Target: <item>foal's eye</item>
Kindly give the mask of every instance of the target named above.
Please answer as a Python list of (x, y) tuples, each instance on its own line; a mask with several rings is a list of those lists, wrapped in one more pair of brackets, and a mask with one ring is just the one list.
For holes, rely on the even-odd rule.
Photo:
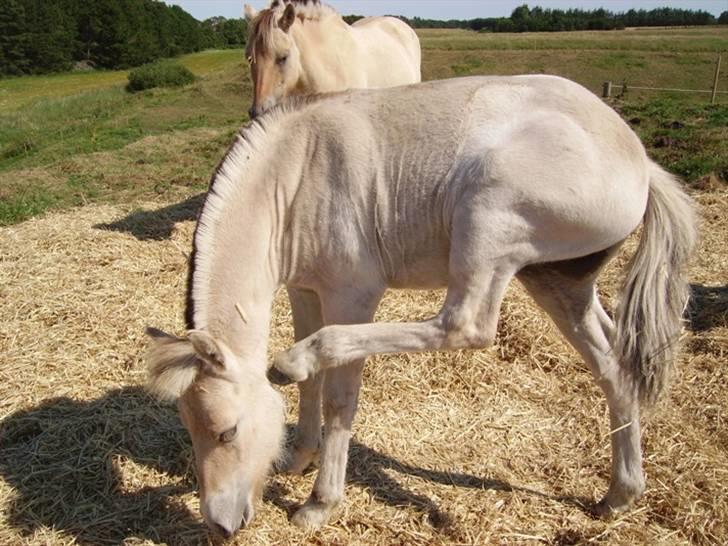
[(227, 430), (220, 434), (218, 438), (221, 443), (228, 443), (232, 441), (235, 437), (237, 433), (237, 424), (231, 428)]
[(252, 56), (247, 56), (247, 58), (246, 58), (248, 63), (251, 64), (252, 64), (253, 60)]
[(280, 65), (284, 64), (287, 60), (288, 59), (288, 55), (284, 55), (284, 56), (277, 57), (276, 62), (276, 64)]

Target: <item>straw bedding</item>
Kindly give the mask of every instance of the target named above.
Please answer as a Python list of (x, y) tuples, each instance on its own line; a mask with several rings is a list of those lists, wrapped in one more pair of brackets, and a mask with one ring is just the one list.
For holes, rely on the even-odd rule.
[[(287, 521), (309, 492), (314, 477), (273, 476), (253, 526), (235, 537), (239, 544), (583, 544), (715, 544), (728, 542), (728, 402), (725, 360), (728, 349), (728, 190), (695, 193), (703, 212), (702, 244), (691, 270), (695, 299), (677, 375), (668, 396), (645, 421), (643, 442), (649, 490), (632, 512), (604, 522), (591, 517), (585, 507), (606, 491), (610, 448), (606, 405), (580, 360), (515, 282), (503, 307), (497, 345), (488, 351), (386, 356), (369, 361), (350, 453), (346, 501), (330, 525), (307, 536)], [(211, 540), (198, 514), (191, 447), (172, 407), (158, 405), (143, 392), (143, 328), (149, 324), (174, 332), (181, 332), (186, 265), (198, 197), (179, 204), (150, 204), (141, 212), (122, 207), (93, 206), (48, 216), (0, 231), (0, 544), (199, 544)], [(381, 306), (377, 320), (423, 319), (438, 308), (443, 292), (391, 292)], [(280, 294), (275, 309), (271, 350), (279, 350), (291, 344), (292, 330), (285, 298)], [(612, 306), (621, 269), (634, 245), (633, 240), (602, 278), (601, 289), (606, 305)], [(290, 422), (295, 423), (296, 391), (286, 386)]]

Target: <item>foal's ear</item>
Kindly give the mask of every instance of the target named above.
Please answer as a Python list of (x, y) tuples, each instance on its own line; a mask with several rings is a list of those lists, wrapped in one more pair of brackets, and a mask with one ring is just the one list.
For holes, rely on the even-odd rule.
[(245, 3), (244, 8), (244, 14), (246, 21), (250, 21), (256, 17), (257, 13), (257, 11), (250, 5)]
[(288, 32), (295, 20), (295, 7), (291, 4), (287, 4), (287, 5), (281, 18), (279, 19), (278, 24), (279, 28), (285, 32)]
[(220, 345), (211, 335), (204, 331), (200, 330), (193, 330), (188, 332), (188, 338), (198, 356), (209, 365), (221, 368), (225, 368), (225, 358), (224, 353)]
[(183, 339), (169, 334), (159, 329), (152, 327), (148, 326), (145, 330), (146, 335), (147, 335), (153, 340), (157, 342), (163, 342), (180, 341)]
[(155, 328), (147, 328), (146, 333), (150, 336), (152, 343), (146, 355), (146, 362), (148, 370), (148, 390), (160, 399), (170, 401), (177, 399), (187, 390), (197, 377), (201, 363), (192, 346), (188, 340), (167, 334)]

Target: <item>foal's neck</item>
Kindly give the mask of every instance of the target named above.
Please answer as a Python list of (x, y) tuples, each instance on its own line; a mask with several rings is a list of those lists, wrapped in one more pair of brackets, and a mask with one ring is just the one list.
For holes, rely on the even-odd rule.
[[(272, 302), (275, 291), (281, 281), (280, 246), (282, 239), (283, 220), (288, 206), (287, 192), (279, 190), (280, 171), (271, 166), (271, 150), (263, 146), (265, 134), (257, 127), (248, 127), (223, 160), (213, 181), (200, 217), (195, 235), (195, 251), (190, 290), (193, 328), (206, 330), (223, 341), (238, 355), (265, 363)], [(257, 141), (252, 146), (246, 137)]]

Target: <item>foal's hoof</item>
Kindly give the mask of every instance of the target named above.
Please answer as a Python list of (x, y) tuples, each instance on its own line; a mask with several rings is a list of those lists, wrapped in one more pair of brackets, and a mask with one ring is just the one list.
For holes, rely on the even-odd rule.
[(318, 449), (304, 448), (293, 448), (290, 453), (285, 468), (286, 473), (294, 475), (303, 475), (308, 468), (318, 466)]
[(294, 381), (274, 367), (270, 367), (267, 372), (267, 377), (269, 381), (273, 384), (277, 385), (282, 386), (288, 385), (294, 383)]
[(629, 507), (612, 507), (606, 499), (604, 498), (594, 505), (592, 509), (592, 513), (597, 517), (601, 519), (609, 519), (622, 512), (626, 511)]
[(620, 496), (618, 499), (610, 499), (609, 495), (606, 496), (593, 507), (592, 511), (594, 515), (602, 519), (609, 519), (621, 513), (627, 512), (641, 496), (641, 491), (633, 494)]
[(311, 358), (311, 355), (307, 354), (306, 349), (302, 349), (296, 345), (289, 350), (279, 353), (274, 358), (273, 367), (284, 376), (295, 382), (301, 382), (306, 380), (312, 373), (315, 362), (315, 358)]
[(328, 522), (334, 510), (336, 505), (331, 505), (309, 500), (292, 516), (291, 522), (299, 528), (311, 531), (319, 529)]
[(644, 478), (641, 476), (635, 479), (623, 480), (616, 483), (612, 483), (608, 492), (602, 500), (594, 507), (593, 512), (596, 516), (606, 519), (618, 514), (628, 511), (641, 497), (645, 490)]

